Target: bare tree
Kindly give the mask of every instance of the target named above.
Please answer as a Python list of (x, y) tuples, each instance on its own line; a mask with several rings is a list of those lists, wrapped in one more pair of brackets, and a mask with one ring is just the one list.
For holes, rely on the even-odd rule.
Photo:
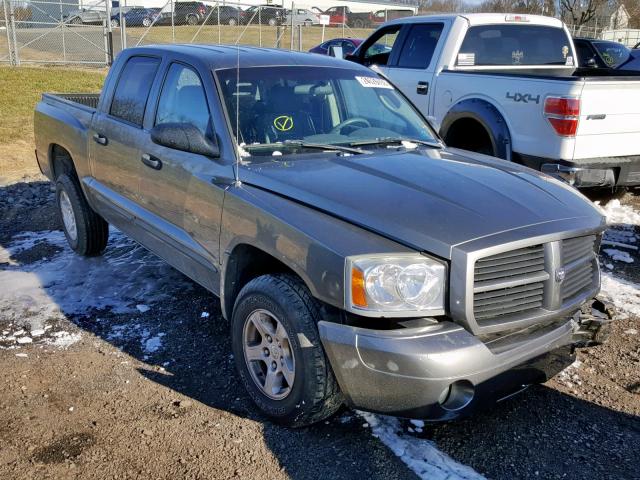
[(588, 23), (605, 7), (610, 3), (609, 0), (560, 0), (560, 7), (563, 18), (566, 23), (579, 27)]

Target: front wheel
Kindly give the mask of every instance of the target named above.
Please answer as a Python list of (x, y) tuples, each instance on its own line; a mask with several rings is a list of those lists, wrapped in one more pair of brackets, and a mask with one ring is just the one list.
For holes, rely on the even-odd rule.
[(277, 20), (274, 18), (270, 18), (268, 21), (268, 25), (272, 27), (276, 26), (277, 24)]
[(235, 303), (232, 318), (232, 345), (236, 367), (248, 394), (261, 411), (275, 421), (293, 427), (305, 426), (325, 419), (337, 411), (343, 401), (331, 368), (322, 348), (317, 327), (320, 317), (319, 306), (306, 287), (298, 278), (291, 275), (263, 275), (249, 282), (241, 291)]
[(110, 22), (112, 28), (118, 28), (119, 26), (119, 20), (115, 19), (112, 19)]
[(144, 18), (142, 22), (142, 25), (145, 27), (150, 27), (152, 24), (152, 20), (149, 18)]
[(236, 19), (232, 18), (228, 20), (228, 25), (230, 26), (234, 26), (238, 25), (238, 21)]
[(76, 253), (86, 256), (92, 256), (100, 254), (105, 249), (108, 239), (108, 223), (89, 206), (78, 183), (66, 174), (61, 174), (56, 181), (56, 202), (62, 222), (65, 235), (70, 246)]
[(194, 15), (190, 15), (187, 17), (187, 21), (188, 25), (194, 26), (195, 25), (198, 23), (198, 18)]

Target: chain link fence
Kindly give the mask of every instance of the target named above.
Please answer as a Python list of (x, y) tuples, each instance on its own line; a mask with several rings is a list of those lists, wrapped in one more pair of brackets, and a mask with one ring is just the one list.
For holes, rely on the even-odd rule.
[[(164, 4), (151, 8), (135, 6), (136, 0), (129, 0), (130, 6), (123, 1), (116, 7), (104, 0), (98, 0), (90, 5), (71, 0), (38, 0), (26, 2), (17, 0), (0, 0), (0, 62), (18, 65), (25, 63), (54, 63), (104, 66), (112, 63), (114, 57), (124, 48), (150, 44), (168, 43), (238, 44), (301, 50), (306, 51), (318, 45), (334, 39), (364, 39), (378, 26), (391, 19), (415, 14), (416, 8), (405, 7), (391, 8), (386, 5), (369, 4), (370, 11), (355, 12), (346, 7), (333, 7), (325, 11), (293, 2), (286, 8), (275, 5), (255, 5), (222, 1), (211, 2), (166, 0)], [(347, 54), (354, 49), (357, 42), (337, 41)]]

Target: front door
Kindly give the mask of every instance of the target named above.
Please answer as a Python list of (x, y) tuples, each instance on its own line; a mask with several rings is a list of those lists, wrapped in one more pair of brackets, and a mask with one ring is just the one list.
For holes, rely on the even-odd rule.
[[(147, 131), (141, 151), (140, 203), (145, 213), (144, 222), (150, 234), (162, 239), (164, 243), (157, 252), (186, 274), (198, 280), (213, 291), (217, 289), (217, 274), (206, 269), (216, 268), (219, 260), (219, 244), (220, 222), (225, 184), (216, 185), (216, 178), (233, 178), (233, 167), (202, 155), (177, 150), (155, 144)], [(209, 106), (213, 91), (207, 92), (200, 75), (195, 68), (180, 62), (173, 62), (168, 65), (160, 92), (156, 110), (144, 121), (150, 131), (156, 125), (171, 123), (190, 123), (205, 135), (211, 137), (214, 133)]]

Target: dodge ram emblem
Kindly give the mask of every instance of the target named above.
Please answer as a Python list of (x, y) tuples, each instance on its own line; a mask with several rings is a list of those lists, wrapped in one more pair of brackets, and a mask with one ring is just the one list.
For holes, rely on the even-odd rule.
[(557, 283), (562, 283), (564, 280), (566, 276), (566, 272), (564, 268), (560, 268), (556, 270), (555, 275), (555, 279)]

